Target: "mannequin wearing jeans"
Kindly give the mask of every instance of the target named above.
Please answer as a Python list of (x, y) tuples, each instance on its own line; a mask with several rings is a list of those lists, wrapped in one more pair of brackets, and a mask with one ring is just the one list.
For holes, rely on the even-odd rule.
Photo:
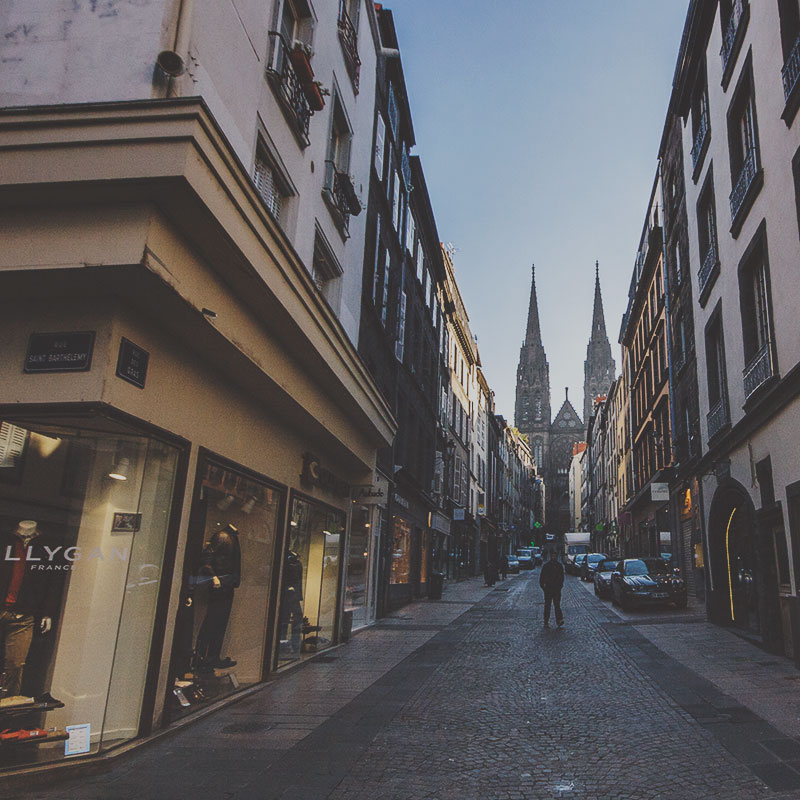
[(3, 696), (20, 696), (24, 668), (37, 622), (40, 633), (45, 634), (51, 630), (55, 583), (52, 574), (35, 569), (38, 561), (42, 560), (44, 552), (37, 523), (32, 520), (24, 520), (19, 522), (13, 533), (0, 536), (0, 628), (0, 640), (2, 644), (2, 683), (0, 687)]

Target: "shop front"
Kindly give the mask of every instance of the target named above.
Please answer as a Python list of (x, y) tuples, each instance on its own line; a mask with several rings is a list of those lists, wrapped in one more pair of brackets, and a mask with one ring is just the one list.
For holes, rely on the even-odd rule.
[(392, 500), (388, 594), (388, 607), (397, 608), (426, 593), (431, 561), (431, 535), (428, 526), (428, 518), (429, 510), (418, 501), (395, 491)]

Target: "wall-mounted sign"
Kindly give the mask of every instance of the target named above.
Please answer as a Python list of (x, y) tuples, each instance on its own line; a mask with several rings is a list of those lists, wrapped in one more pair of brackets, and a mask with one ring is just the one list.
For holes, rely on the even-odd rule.
[(356, 502), (363, 505), (384, 505), (388, 501), (389, 491), (389, 485), (387, 479), (376, 476), (371, 485), (357, 486), (353, 487), (352, 494), (352, 499)]
[(666, 483), (651, 483), (650, 487), (651, 491), (651, 502), (660, 502), (669, 501), (669, 485)]
[(139, 531), (141, 522), (141, 513), (135, 512), (114, 512), (112, 520), (112, 532), (119, 533), (134, 533)]
[(338, 496), (350, 496), (351, 488), (348, 483), (320, 464), (319, 458), (307, 451), (303, 456), (303, 465), (300, 477), (301, 483), (307, 486), (318, 487)]
[(465, 509), (461, 508), (455, 508), (453, 511), (453, 521), (465, 521)]
[(409, 502), (403, 497), (395, 492), (394, 497), (394, 502), (399, 505), (406, 509), (409, 509)]
[(139, 388), (144, 389), (145, 385), (149, 358), (149, 353), (129, 340), (123, 337), (120, 345), (116, 371), (117, 376)]
[(88, 371), (91, 366), (95, 331), (86, 332), (36, 333), (31, 334), (23, 368), (25, 373), (68, 372)]

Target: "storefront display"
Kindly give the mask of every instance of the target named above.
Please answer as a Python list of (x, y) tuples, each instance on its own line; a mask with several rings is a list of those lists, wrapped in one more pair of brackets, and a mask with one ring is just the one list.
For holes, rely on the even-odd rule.
[(345, 517), (343, 513), (301, 497), (294, 497), (292, 501), (282, 577), (279, 617), (279, 645), (277, 657), (278, 666), (283, 666), (334, 644), (337, 598), (342, 540), (345, 528)]
[(0, 425), (0, 731), (0, 768), (51, 760), (74, 754), (97, 752), (136, 737), (140, 728), (179, 454), (177, 448), (104, 418), (87, 416), (78, 423), (58, 424), (53, 421), (3, 421)]
[(352, 614), (352, 628), (362, 627), (368, 623), (367, 614), (369, 562), (370, 555), (372, 506), (354, 506), (351, 517), (351, 526), (349, 539), (347, 573), (344, 610)]
[(265, 667), (267, 626), (273, 558), (280, 515), (282, 493), (261, 480), (208, 458), (199, 465), (196, 501), (191, 520), (187, 564), (173, 650), (172, 717), (180, 716), (234, 691), (262, 679)]
[(396, 585), (400, 584), (405, 585), (409, 584), (411, 571), (411, 525), (403, 518), (395, 516), (393, 520), (392, 551), (392, 558), (390, 578), (390, 584)]

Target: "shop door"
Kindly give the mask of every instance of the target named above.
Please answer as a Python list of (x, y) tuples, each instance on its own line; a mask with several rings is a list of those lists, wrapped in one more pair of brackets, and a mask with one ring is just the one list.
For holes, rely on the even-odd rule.
[(752, 540), (752, 529), (747, 516), (743, 508), (734, 508), (732, 514), (728, 538), (729, 580), (734, 625), (755, 634), (760, 632), (757, 583), (758, 577), (755, 553)]

